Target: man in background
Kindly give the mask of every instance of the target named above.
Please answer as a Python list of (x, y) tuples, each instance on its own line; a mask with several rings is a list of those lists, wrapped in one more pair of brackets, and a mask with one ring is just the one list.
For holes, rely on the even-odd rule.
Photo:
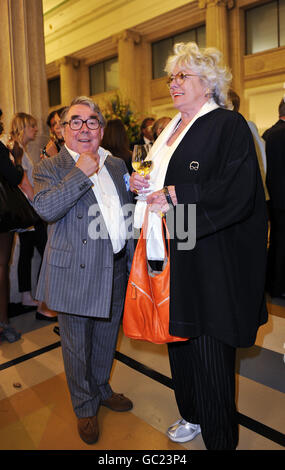
[(276, 130), (281, 129), (285, 130), (285, 96), (281, 101), (278, 108), (279, 118), (279, 120), (271, 127), (264, 132), (262, 136), (265, 141), (266, 141), (269, 135)]

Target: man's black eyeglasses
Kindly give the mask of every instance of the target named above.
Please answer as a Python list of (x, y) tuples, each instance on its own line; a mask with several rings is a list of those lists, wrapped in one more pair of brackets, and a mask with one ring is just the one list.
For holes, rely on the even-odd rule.
[(79, 118), (74, 118), (70, 120), (71, 121), (61, 123), (64, 125), (68, 124), (69, 125), (71, 130), (80, 130), (82, 127), (84, 123), (85, 123), (89, 130), (96, 130), (100, 127), (100, 123), (98, 119), (96, 118), (88, 118), (87, 120), (83, 120)]

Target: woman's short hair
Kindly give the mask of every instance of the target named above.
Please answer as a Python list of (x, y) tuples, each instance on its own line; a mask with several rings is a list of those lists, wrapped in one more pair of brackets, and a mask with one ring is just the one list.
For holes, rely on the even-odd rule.
[(106, 124), (106, 122), (104, 116), (103, 116), (99, 107), (92, 99), (86, 96), (78, 96), (72, 100), (71, 104), (65, 108), (63, 110), (60, 117), (61, 125), (65, 120), (66, 116), (72, 106), (77, 105), (85, 105), (89, 107), (94, 113), (96, 113), (99, 119), (100, 125), (104, 128)]
[(33, 126), (37, 125), (37, 120), (31, 115), (27, 114), (23, 112), (19, 112), (14, 115), (11, 122), (9, 135), (12, 139), (21, 143), (23, 138), (24, 130), (27, 126)]
[(179, 67), (189, 69), (199, 76), (201, 80), (209, 89), (209, 94), (220, 107), (228, 107), (228, 90), (232, 79), (232, 75), (228, 68), (221, 64), (222, 54), (218, 49), (210, 47), (209, 48), (199, 49), (198, 45), (192, 41), (188, 43), (178, 43), (174, 45), (174, 54), (169, 57), (166, 64), (165, 70), (169, 75), (175, 67)]
[(161, 131), (166, 127), (171, 120), (171, 118), (167, 116), (163, 116), (165, 117), (158, 118), (154, 123), (152, 127), (152, 132), (154, 140), (156, 140)]
[(101, 146), (105, 149), (110, 151), (114, 156), (120, 157), (127, 161), (130, 159), (129, 140), (125, 127), (123, 123), (120, 119), (112, 119), (108, 121), (104, 130), (104, 134), (101, 142)]
[(51, 128), (51, 120), (52, 120), (54, 116), (58, 115), (60, 119), (62, 113), (65, 108), (66, 107), (62, 107), (56, 110), (54, 110), (50, 113), (49, 114), (47, 118), (47, 121), (46, 122), (49, 128)]

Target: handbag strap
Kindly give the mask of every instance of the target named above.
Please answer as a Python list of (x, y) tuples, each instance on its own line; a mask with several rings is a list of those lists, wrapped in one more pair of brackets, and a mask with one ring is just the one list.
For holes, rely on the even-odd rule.
[[(162, 235), (164, 246), (165, 258), (169, 257), (170, 249), (170, 237), (167, 225), (165, 215), (162, 219), (161, 225)], [(148, 224), (148, 218), (150, 210), (148, 205), (145, 211), (144, 220), (142, 226), (141, 233), (141, 237), (143, 241), (143, 243), (145, 254), (146, 252), (146, 239)], [(167, 247), (163, 228), (164, 226), (167, 240)]]

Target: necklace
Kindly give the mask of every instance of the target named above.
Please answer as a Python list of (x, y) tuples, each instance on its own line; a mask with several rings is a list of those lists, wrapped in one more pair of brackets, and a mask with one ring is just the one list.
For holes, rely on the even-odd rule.
[(176, 125), (172, 133), (172, 135), (175, 134), (175, 133), (180, 126), (182, 122), (182, 121), (180, 118)]

